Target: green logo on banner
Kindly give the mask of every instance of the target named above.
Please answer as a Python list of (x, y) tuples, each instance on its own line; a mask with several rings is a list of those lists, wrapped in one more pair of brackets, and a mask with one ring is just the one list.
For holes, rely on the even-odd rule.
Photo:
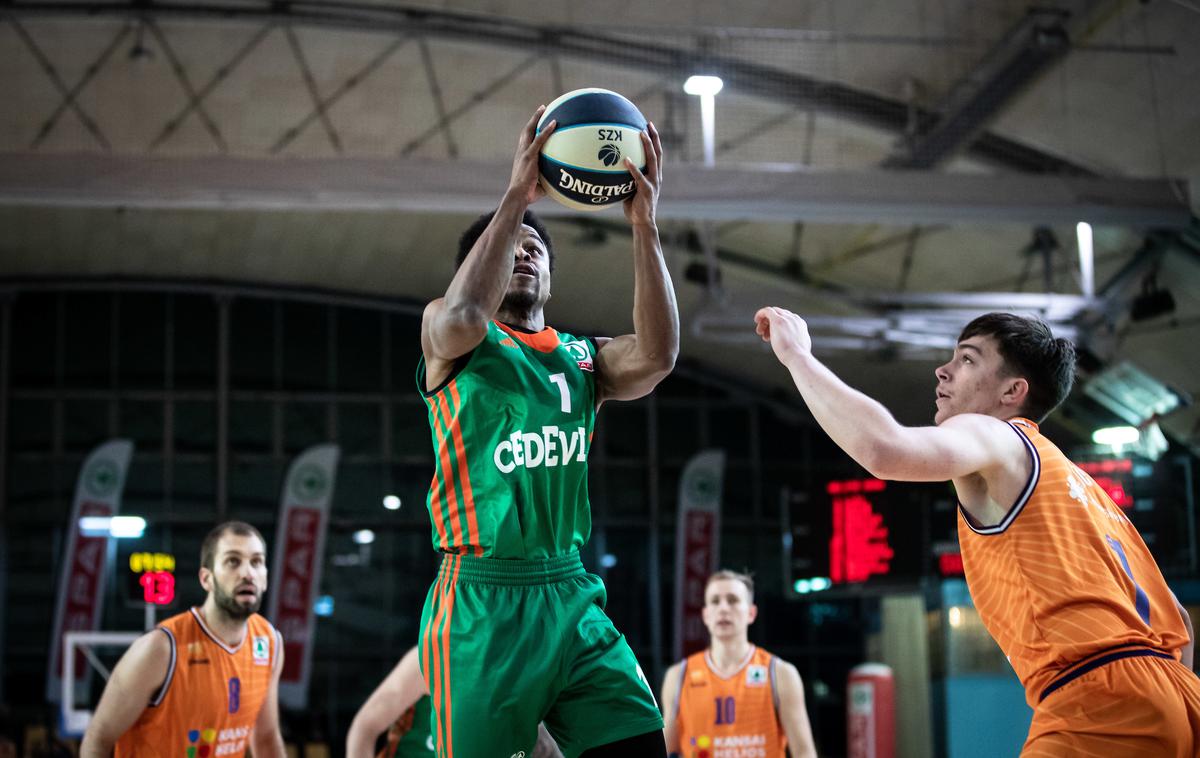
[(120, 481), (119, 469), (115, 463), (106, 459), (98, 459), (89, 465), (82, 478), (85, 489), (94, 497), (104, 497), (113, 493), (119, 485)]
[(704, 469), (695, 472), (689, 479), (687, 486), (690, 497), (698, 504), (710, 504), (716, 502), (720, 494), (718, 487), (719, 479), (716, 472), (710, 469)]
[(298, 469), (293, 478), (292, 490), (295, 497), (303, 502), (311, 502), (319, 499), (327, 493), (329, 484), (327, 476), (321, 467), (311, 464), (306, 464)]

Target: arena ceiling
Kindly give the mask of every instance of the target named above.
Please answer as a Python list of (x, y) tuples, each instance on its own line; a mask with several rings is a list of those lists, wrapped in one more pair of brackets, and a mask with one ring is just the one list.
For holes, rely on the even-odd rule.
[[(13, 281), (126, 278), (271, 284), (420, 303), (444, 291), (457, 235), (470, 217), (493, 206), (504, 188), (517, 130), (535, 107), (572, 88), (601, 85), (631, 97), (663, 133), (668, 159), (659, 221), (682, 309), (684, 358), (732, 381), (786, 387), (788, 378), (753, 336), (749, 316), (759, 304), (780, 304), (812, 317), (822, 353), (854, 384), (883, 399), (907, 422), (926, 420), (932, 410), (932, 368), (966, 317), (996, 307), (1038, 312), (1087, 345), (1097, 367), (1125, 359), (1184, 393), (1197, 394), (1200, 361), (1190, 347), (1200, 325), (1200, 227), (1194, 219), (1200, 164), (1200, 4), (1194, 0), (1058, 0), (1033, 6), (1009, 0), (818, 0), (810, 1), (533, 3), (514, 0), (426, 3), (8, 0), (0, 9), (0, 276)], [(573, 215), (544, 201), (560, 257), (548, 319), (577, 330), (611, 335), (631, 328), (632, 279), (625, 222), (618, 211)], [(690, 73), (718, 73), (727, 83), (717, 102), (715, 166), (705, 167), (698, 105), (680, 87)], [(1095, 224), (1094, 296), (1079, 273), (1074, 222)], [(1200, 450), (1200, 412), (1190, 406), (1162, 420), (1171, 436)], [(1175, 309), (1134, 321), (1129, 312), (1139, 294), (1169, 289)]]

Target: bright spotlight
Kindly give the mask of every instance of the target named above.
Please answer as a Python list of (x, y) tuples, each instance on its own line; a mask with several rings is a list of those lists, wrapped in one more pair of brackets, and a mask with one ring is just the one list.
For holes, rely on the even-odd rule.
[(352, 538), (355, 543), (361, 545), (368, 545), (374, 542), (375, 538), (375, 533), (369, 529), (362, 529), (353, 533)]
[(1098, 445), (1107, 445), (1116, 447), (1137, 443), (1141, 437), (1138, 429), (1132, 426), (1118, 426), (1098, 429), (1092, 433), (1092, 441)]
[(690, 95), (703, 96), (714, 96), (722, 90), (723, 86), (723, 82), (721, 78), (716, 76), (702, 75), (693, 75), (688, 78), (684, 84), (684, 92)]
[(383, 505), (386, 509), (394, 511), (401, 508), (401, 499), (395, 495), (388, 495), (383, 498)]

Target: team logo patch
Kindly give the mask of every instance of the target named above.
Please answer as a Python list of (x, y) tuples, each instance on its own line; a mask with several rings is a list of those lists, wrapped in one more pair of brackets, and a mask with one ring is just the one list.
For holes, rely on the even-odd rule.
[(766, 684), (768, 680), (767, 666), (757, 665), (751, 665), (747, 668), (746, 679), (747, 686), (760, 686)]
[(570, 342), (562, 343), (562, 347), (566, 350), (575, 361), (580, 369), (587, 372), (594, 372), (594, 365), (588, 343), (582, 340), (576, 340)]
[(267, 636), (254, 636), (253, 641), (253, 657), (255, 665), (265, 665), (269, 663), (270, 655), (269, 641)]
[(190, 665), (209, 664), (209, 661), (205, 655), (204, 645), (200, 642), (192, 642), (187, 644), (188, 664)]

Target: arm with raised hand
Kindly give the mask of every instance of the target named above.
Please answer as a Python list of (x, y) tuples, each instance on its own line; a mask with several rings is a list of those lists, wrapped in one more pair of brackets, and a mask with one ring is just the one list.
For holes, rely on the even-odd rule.
[(624, 202), (624, 212), (631, 225), (633, 237), (634, 277), (634, 333), (597, 341), (599, 348), (596, 360), (599, 403), (609, 399), (630, 400), (646, 395), (673, 369), (679, 348), (679, 318), (673, 285), (665, 263), (655, 217), (663, 170), (663, 153), (660, 136), (652, 122), (641, 135), (646, 156), (646, 170), (643, 174), (628, 157), (625, 162), (637, 185), (637, 192)]
[(429, 378), (433, 379), (448, 372), (453, 361), (476, 347), (486, 335), (488, 324), (499, 308), (513, 273), (513, 249), (525, 210), (545, 193), (538, 183), (538, 156), (545, 142), (554, 131), (555, 123), (551, 121), (538, 135), (537, 122), (545, 108), (541, 105), (522, 129), (518, 142), (509, 185), (494, 216), (451, 281), (444, 295), (430, 302), (422, 315), (421, 342)]

